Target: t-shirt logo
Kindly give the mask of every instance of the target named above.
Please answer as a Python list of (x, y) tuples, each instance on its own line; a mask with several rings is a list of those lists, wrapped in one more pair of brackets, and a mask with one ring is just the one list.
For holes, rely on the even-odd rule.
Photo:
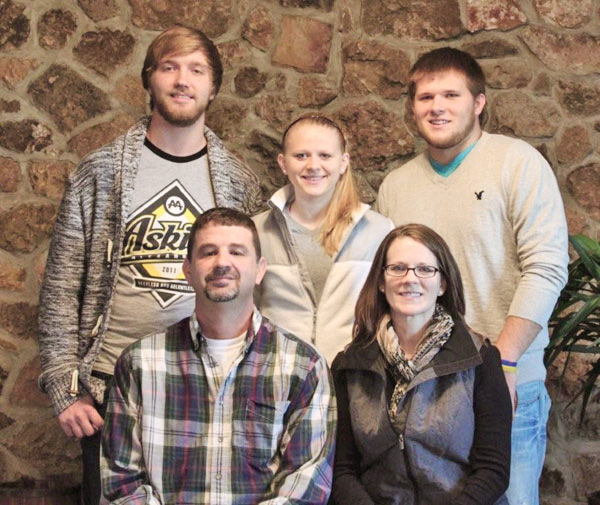
[(187, 284), (181, 269), (181, 265), (186, 256), (190, 228), (202, 210), (185, 190), (179, 181), (175, 181), (152, 197), (132, 213), (126, 227), (121, 265), (130, 267), (133, 274), (134, 289), (149, 290), (161, 307), (165, 308), (187, 293), (193, 293), (193, 289)]

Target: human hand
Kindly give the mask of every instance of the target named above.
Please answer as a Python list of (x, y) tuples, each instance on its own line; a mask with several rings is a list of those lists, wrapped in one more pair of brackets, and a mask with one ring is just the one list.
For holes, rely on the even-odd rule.
[(91, 436), (103, 427), (104, 421), (94, 406), (94, 401), (90, 395), (86, 394), (59, 414), (58, 419), (61, 427), (67, 436), (80, 439), (86, 436)]

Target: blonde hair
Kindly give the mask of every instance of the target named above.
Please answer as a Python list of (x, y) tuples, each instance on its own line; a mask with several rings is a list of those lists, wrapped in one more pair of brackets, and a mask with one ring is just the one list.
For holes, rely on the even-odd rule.
[(187, 55), (200, 50), (204, 55), (210, 68), (214, 95), (216, 96), (222, 83), (223, 68), (218, 50), (213, 42), (200, 30), (183, 25), (177, 24), (164, 31), (155, 38), (148, 48), (141, 73), (143, 87), (148, 90), (150, 86), (150, 78), (164, 56), (171, 54)]
[[(354, 211), (360, 208), (361, 202), (349, 163), (347, 168), (338, 181), (328, 205), (319, 240), (321, 244), (329, 256), (333, 256), (339, 249), (345, 232), (352, 222), (352, 215)], [(284, 153), (286, 148), (286, 139), (289, 132), (295, 125), (304, 122), (333, 129), (337, 132), (342, 152), (346, 152), (346, 138), (339, 125), (327, 116), (319, 113), (309, 113), (301, 116), (292, 122), (283, 133), (282, 146)]]

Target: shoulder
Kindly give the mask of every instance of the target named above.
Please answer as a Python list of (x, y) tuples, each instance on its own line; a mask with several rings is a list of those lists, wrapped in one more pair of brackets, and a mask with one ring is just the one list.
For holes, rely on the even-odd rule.
[(350, 231), (343, 243), (343, 253), (339, 259), (362, 259), (371, 262), (375, 253), (381, 242), (384, 238), (394, 227), (392, 221), (388, 218), (370, 209), (363, 204), (368, 209), (354, 215)]
[(270, 209), (260, 213), (252, 218), (255, 224), (263, 250), (262, 253), (266, 256), (272, 253), (272, 247), (276, 244), (283, 243), (283, 238), (280, 226), (274, 214), (276, 210)]
[(276, 214), (282, 217), (282, 210), (293, 195), (293, 187), (289, 184), (279, 189), (271, 196), (268, 202), (268, 209), (254, 216), (253, 219), (259, 231), (266, 232), (270, 230), (278, 228)]
[[(484, 142), (482, 152), (483, 156), (504, 156), (509, 160), (513, 161), (518, 160), (525, 160), (538, 162), (543, 165), (549, 165), (540, 152), (527, 142), (521, 139), (515, 138), (500, 134), (491, 134), (483, 131), (482, 138)], [(509, 166), (515, 163), (508, 163)]]
[(125, 132), (106, 144), (84, 156), (73, 173), (70, 178), (73, 183), (78, 183), (91, 177), (95, 177), (99, 178), (112, 176), (113, 172), (110, 168), (114, 162), (120, 158), (119, 153), (125, 150), (139, 150), (145, 139), (148, 123), (148, 118), (144, 118), (132, 126)]
[(421, 153), (402, 165), (398, 167), (391, 170), (384, 179), (381, 185), (381, 188), (386, 188), (401, 180), (408, 175), (413, 174), (415, 168), (422, 165), (426, 160), (426, 153)]
[(394, 228), (392, 221), (387, 217), (369, 208), (363, 215), (361, 221), (363, 221), (365, 225), (374, 229), (384, 234), (385, 235)]
[(257, 181), (257, 177), (251, 169), (237, 157), (232, 153), (228, 149), (217, 135), (209, 128), (206, 126), (204, 131), (207, 142), (207, 147), (209, 162), (211, 163), (220, 165), (220, 168), (226, 172), (243, 175)]
[(131, 344), (124, 350), (122, 355), (129, 355), (133, 357), (138, 357), (148, 353), (176, 351), (182, 349), (182, 338), (190, 337), (189, 326), (189, 316), (170, 326), (163, 331), (146, 335)]
[(269, 219), (272, 213), (272, 210), (266, 210), (252, 217), (252, 219), (254, 222), (259, 232), (261, 231), (261, 230)]
[(272, 322), (263, 315), (262, 328), (269, 333), (269, 337), (275, 345), (274, 351), (277, 355), (277, 359), (282, 359), (293, 362), (302, 369), (308, 370), (316, 365), (322, 368), (327, 368), (326, 360), (314, 346), (293, 334), (283, 329)]
[(107, 165), (111, 163), (113, 152), (113, 147), (117, 142), (117, 138), (111, 142), (89, 153), (81, 160), (76, 169), (71, 175), (70, 179), (74, 184), (90, 177), (100, 176), (106, 174)]
[(486, 149), (499, 148), (519, 148), (517, 147), (534, 149), (531, 145), (521, 139), (501, 134), (489, 133), (484, 131), (482, 133), (481, 140)]
[(379, 365), (377, 363), (382, 356), (376, 341), (365, 344), (353, 340), (341, 351), (337, 355), (333, 361), (331, 366), (332, 372), (338, 373), (344, 370), (352, 370), (373, 371), (377, 369)]
[(341, 351), (337, 354), (333, 361), (331, 365), (331, 369), (334, 374), (339, 372), (349, 366), (349, 364), (353, 362), (356, 351), (356, 346), (350, 343)]

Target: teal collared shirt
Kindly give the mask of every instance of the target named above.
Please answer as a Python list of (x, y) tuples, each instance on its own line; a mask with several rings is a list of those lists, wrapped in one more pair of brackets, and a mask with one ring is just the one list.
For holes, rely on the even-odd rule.
[(447, 177), (451, 175), (459, 166), (466, 157), (471, 151), (477, 143), (477, 141), (475, 141), (458, 155), (448, 164), (442, 164), (436, 161), (429, 156), (428, 158), (431, 165), (436, 172), (438, 174), (443, 177)]

